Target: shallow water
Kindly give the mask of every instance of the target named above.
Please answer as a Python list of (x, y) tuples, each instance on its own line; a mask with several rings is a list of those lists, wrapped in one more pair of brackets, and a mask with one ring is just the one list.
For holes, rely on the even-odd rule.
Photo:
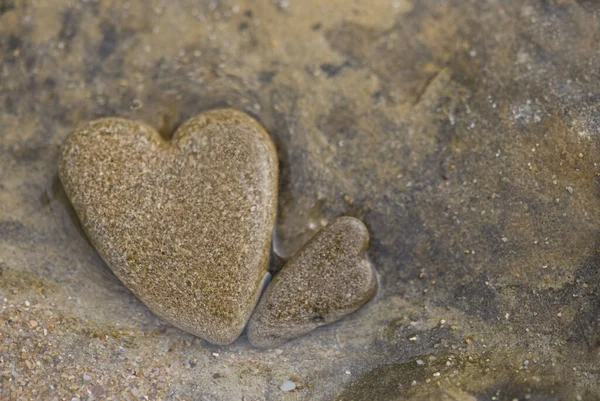
[[(597, 76), (600, 8), (593, 2), (407, 1), (194, 1), (146, 2), (0, 0), (0, 209), (1, 399), (123, 399), (260, 400), (543, 399), (600, 399), (597, 388), (600, 345), (598, 242), (600, 204), (598, 196), (599, 81)], [(114, 115), (144, 120), (166, 135), (199, 110), (226, 105), (246, 111), (262, 122), (277, 144), (280, 160), (280, 206), (274, 246), (274, 268), (296, 251), (315, 231), (339, 215), (359, 216), (369, 227), (372, 239), (368, 253), (382, 279), (377, 299), (349, 317), (272, 351), (251, 349), (243, 335), (232, 347), (214, 347), (156, 319), (113, 275), (86, 240), (56, 178), (58, 149), (68, 134), (91, 118)], [(280, 387), (287, 379), (296, 382), (296, 390), (284, 393)]]

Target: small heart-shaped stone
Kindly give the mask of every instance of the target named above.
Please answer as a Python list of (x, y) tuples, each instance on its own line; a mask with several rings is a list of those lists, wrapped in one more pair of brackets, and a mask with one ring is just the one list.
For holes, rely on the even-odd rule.
[(69, 137), (62, 150), (59, 169), (60, 178), (90, 240), (117, 277), (154, 312), (178, 327), (214, 343), (223, 344), (231, 343), (239, 336), (255, 306), (267, 276), (270, 244), (276, 214), (278, 169), (276, 149), (270, 137), (255, 120), (238, 111), (225, 109), (206, 112), (194, 117), (177, 130), (171, 141), (164, 141), (155, 130), (143, 123), (114, 118), (94, 121)]
[(251, 344), (261, 348), (275, 347), (291, 339), (311, 331), (318, 327), (335, 321), (356, 310), (373, 297), (377, 289), (377, 281), (374, 269), (364, 256), (369, 240), (368, 230), (360, 220), (350, 217), (341, 217), (320, 231), (297, 253), (287, 263), (267, 288), (249, 322), (247, 335)]

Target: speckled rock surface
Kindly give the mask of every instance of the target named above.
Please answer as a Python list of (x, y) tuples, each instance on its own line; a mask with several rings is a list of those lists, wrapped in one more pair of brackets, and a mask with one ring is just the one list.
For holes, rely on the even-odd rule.
[(364, 256), (369, 240), (368, 230), (360, 220), (352, 217), (340, 217), (314, 235), (306, 245), (291, 258), (268, 286), (248, 324), (247, 334), (249, 342), (253, 345), (262, 348), (270, 348), (282, 345), (289, 340), (311, 331), (323, 325), (331, 323), (353, 312), (374, 296), (377, 288), (377, 280), (374, 269)]
[(59, 175), (65, 190), (92, 244), (119, 279), (153, 311), (176, 326), (213, 343), (228, 344), (234, 341), (242, 331), (268, 278), (268, 263), (277, 202), (277, 154), (270, 137), (258, 123), (243, 113), (228, 108), (203, 113), (187, 121), (167, 143), (154, 129), (140, 122), (111, 118), (93, 121), (69, 137), (61, 152)]
[[(600, 202), (599, 169), (600, 155), (599, 2), (588, 0), (277, 0), (127, 0), (0, 0), (0, 386), (2, 399), (69, 400), (103, 392), (104, 399), (246, 401), (419, 400), (597, 400), (600, 371)], [(200, 111), (229, 105), (258, 119), (277, 145), (280, 167), (278, 218), (274, 238), (277, 268), (321, 228), (342, 214), (361, 218), (372, 236), (367, 253), (381, 277), (377, 299), (340, 321), (322, 327), (276, 349), (262, 351), (250, 346), (244, 334), (231, 346), (215, 347), (156, 318), (109, 270), (85, 238), (56, 176), (61, 144), (82, 123), (111, 115), (143, 121), (165, 135)], [(280, 386), (290, 379), (297, 387), (284, 393)]]

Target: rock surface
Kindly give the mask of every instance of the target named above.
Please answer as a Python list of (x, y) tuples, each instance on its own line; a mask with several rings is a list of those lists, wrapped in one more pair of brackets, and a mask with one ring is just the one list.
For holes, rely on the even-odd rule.
[(247, 334), (251, 344), (261, 348), (277, 347), (291, 339), (307, 333), (323, 325), (331, 323), (353, 312), (374, 296), (377, 288), (377, 279), (373, 267), (365, 258), (365, 253), (369, 240), (368, 230), (360, 220), (352, 217), (341, 217), (322, 229), (298, 252), (288, 262), (268, 286), (249, 322)]
[(258, 123), (243, 113), (228, 108), (203, 113), (187, 121), (168, 143), (152, 128), (142, 123), (112, 118), (93, 121), (69, 137), (62, 150), (59, 172), (64, 188), (90, 240), (116, 276), (153, 311), (176, 326), (211, 342), (221, 344), (231, 343), (239, 336), (260, 295), (267, 274), (270, 246), (277, 202), (277, 154), (270, 137)]
[[(95, 399), (206, 400), (298, 401), (447, 400), (598, 400), (600, 321), (600, 205), (598, 167), (600, 156), (599, 2), (591, 0), (284, 0), (170, 0), (86, 1), (0, 0), (0, 329), (0, 398), (11, 400), (87, 399), (95, 393)], [(367, 253), (381, 277), (377, 298), (340, 322), (323, 327), (278, 348), (259, 352), (242, 337), (231, 346), (215, 347), (160, 320), (115, 278), (84, 237), (55, 174), (61, 145), (80, 124), (100, 117), (116, 116), (143, 121), (166, 134), (200, 111), (227, 105), (245, 111), (261, 122), (276, 143), (280, 162), (280, 197), (274, 242), (276, 255), (286, 260), (317, 231), (341, 214), (361, 218), (372, 236)], [(280, 384), (289, 379), (298, 385), (292, 394), (281, 392)]]

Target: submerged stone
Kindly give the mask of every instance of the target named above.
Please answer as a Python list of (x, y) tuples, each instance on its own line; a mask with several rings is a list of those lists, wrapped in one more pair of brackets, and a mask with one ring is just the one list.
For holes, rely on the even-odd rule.
[(377, 281), (374, 269), (364, 256), (369, 240), (368, 230), (360, 220), (350, 217), (341, 217), (320, 231), (286, 264), (269, 285), (250, 320), (248, 328), (248, 338), (252, 345), (263, 348), (275, 347), (291, 339), (311, 331), (318, 327), (335, 321), (356, 310), (374, 296), (377, 288)]
[(239, 336), (258, 299), (267, 274), (270, 245), (277, 203), (278, 161), (275, 147), (269, 136), (259, 124), (244, 113), (227, 109), (205, 112), (189, 120), (167, 142), (153, 129), (143, 123), (114, 118), (94, 121), (69, 137), (62, 150), (59, 170), (60, 178), (90, 240), (116, 276), (154, 312), (176, 326), (211, 342), (221, 344), (231, 343)]

